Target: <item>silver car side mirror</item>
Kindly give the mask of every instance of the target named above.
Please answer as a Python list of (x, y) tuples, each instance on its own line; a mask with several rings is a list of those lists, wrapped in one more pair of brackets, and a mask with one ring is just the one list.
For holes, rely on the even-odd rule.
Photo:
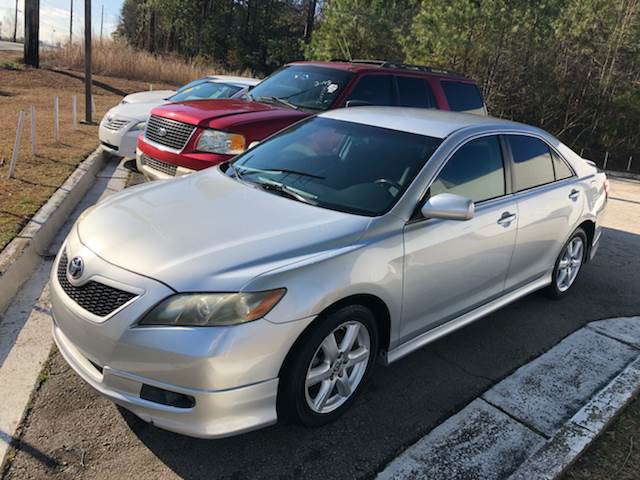
[(421, 214), (426, 218), (434, 218), (454, 220), (468, 220), (474, 217), (475, 206), (472, 200), (463, 196), (449, 193), (442, 193), (429, 198), (421, 208)]

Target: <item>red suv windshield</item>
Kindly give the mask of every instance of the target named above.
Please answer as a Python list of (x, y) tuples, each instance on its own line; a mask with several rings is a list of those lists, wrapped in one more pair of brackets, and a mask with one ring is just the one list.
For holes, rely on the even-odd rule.
[(289, 103), (292, 107), (316, 110), (328, 110), (354, 74), (350, 72), (336, 69), (304, 65), (293, 65), (285, 67), (271, 75), (251, 90), (249, 95), (253, 100), (260, 101), (282, 103)]

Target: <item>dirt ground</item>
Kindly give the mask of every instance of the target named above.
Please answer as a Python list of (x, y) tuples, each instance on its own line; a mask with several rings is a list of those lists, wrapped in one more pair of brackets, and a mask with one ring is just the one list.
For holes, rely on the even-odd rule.
[[(58, 72), (43, 68), (38, 70), (24, 67), (15, 52), (0, 52), (0, 251), (13, 238), (84, 158), (98, 146), (97, 125), (83, 125), (79, 123), (77, 131), (72, 129), (72, 96), (77, 96), (78, 123), (84, 118), (84, 80), (81, 72), (67, 71)], [(110, 77), (94, 76), (94, 101), (96, 109), (93, 120), (98, 122), (107, 110), (118, 103), (124, 94), (149, 89), (148, 83)], [(25, 111), (25, 125), (14, 179), (7, 178), (20, 110)], [(37, 155), (32, 156), (30, 148), (31, 134), (29, 113), (31, 105), (36, 106), (36, 131)], [(56, 94), (59, 98), (60, 142), (55, 142), (53, 135), (53, 98)], [(154, 88), (172, 88), (166, 85), (154, 84)]]

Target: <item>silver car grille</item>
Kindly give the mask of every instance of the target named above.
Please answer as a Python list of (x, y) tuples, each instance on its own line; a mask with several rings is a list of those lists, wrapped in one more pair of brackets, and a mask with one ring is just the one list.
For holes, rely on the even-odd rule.
[(145, 134), (145, 138), (155, 143), (177, 150), (182, 150), (197, 126), (161, 117), (152, 114), (146, 125)]
[(95, 281), (90, 281), (81, 286), (75, 286), (70, 283), (66, 275), (68, 259), (65, 251), (60, 258), (57, 270), (57, 277), (60, 284), (65, 293), (76, 303), (81, 307), (91, 313), (100, 317), (104, 317), (110, 314), (128, 302), (136, 296), (135, 294), (117, 289)]
[(114, 118), (110, 119), (112, 120), (106, 119), (105, 120), (103, 126), (108, 129), (113, 131), (117, 131), (119, 130), (129, 123), (129, 120)]
[(175, 165), (163, 162), (150, 157), (145, 154), (141, 154), (141, 161), (142, 165), (146, 166), (152, 169), (171, 176), (176, 176), (177, 166)]

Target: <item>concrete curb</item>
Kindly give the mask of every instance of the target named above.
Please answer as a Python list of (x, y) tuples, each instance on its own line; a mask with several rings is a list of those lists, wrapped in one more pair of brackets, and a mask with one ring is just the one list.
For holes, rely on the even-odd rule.
[[(58, 249), (75, 220), (85, 209), (106, 197), (125, 188), (129, 173), (114, 163), (107, 163), (99, 172), (94, 172), (94, 168), (102, 166), (104, 158), (95, 158), (80, 172), (69, 190), (73, 192), (72, 196), (67, 192), (46, 208), (57, 209), (72, 207), (70, 212), (43, 212), (49, 229), (58, 222), (57, 215), (64, 219), (57, 232), (53, 232), (50, 244), (46, 243), (46, 229), (36, 241), (31, 237), (31, 243), (27, 248), (32, 251), (26, 254), (34, 257), (35, 267), (3, 313), (0, 323), (0, 406), (0, 478), (8, 460), (11, 450), (20, 440), (20, 426), (28, 410), (34, 390), (39, 384), (41, 372), (53, 345), (53, 339), (51, 334), (52, 318), (50, 307), (48, 281), (53, 260), (51, 255), (39, 256), (38, 246)], [(89, 188), (83, 196), (74, 201), (85, 189), (85, 182)], [(66, 201), (66, 206), (60, 207)]]
[(631, 400), (640, 393), (640, 317), (623, 317), (592, 322), (568, 336), (551, 349), (523, 366), (479, 396), (459, 412), (447, 419), (403, 452), (379, 473), (378, 480), (472, 478), (500, 480), (558, 479), (607, 427)]
[(624, 369), (620, 374), (598, 393), (581, 409), (550, 439), (522, 464), (511, 476), (508, 480), (518, 480), (541, 479), (550, 480), (558, 478), (586, 451), (590, 444), (600, 436), (608, 426), (624, 408), (640, 392), (640, 357)]
[(39, 257), (48, 255), (47, 249), (56, 234), (78, 202), (85, 194), (91, 186), (97, 174), (111, 156), (99, 147), (85, 159), (39, 210), (22, 230), (0, 254), (0, 312), (4, 311), (12, 299), (36, 267)]

